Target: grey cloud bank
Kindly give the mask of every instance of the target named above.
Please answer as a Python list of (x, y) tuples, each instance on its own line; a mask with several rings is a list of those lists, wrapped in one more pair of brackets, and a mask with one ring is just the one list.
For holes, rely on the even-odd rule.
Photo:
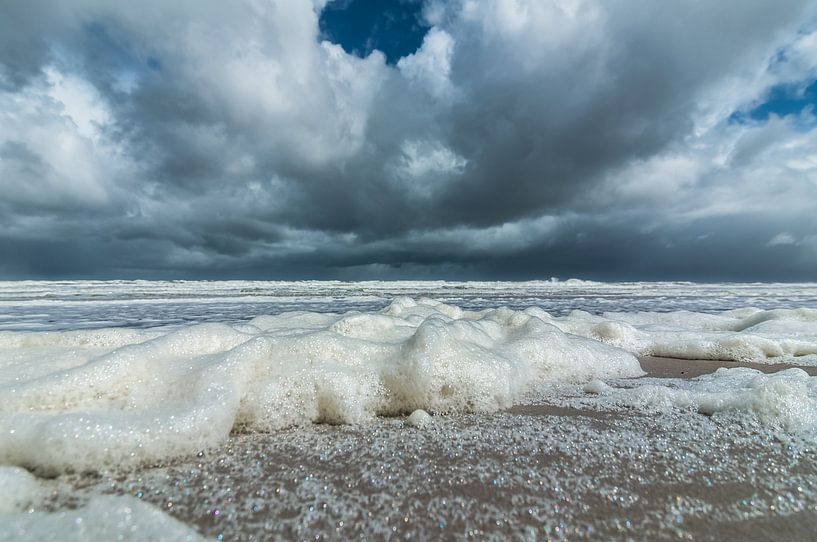
[(7, 2), (0, 6), (0, 277), (137, 277), (368, 278), (379, 277), (546, 278), (552, 275), (618, 279), (815, 280), (817, 267), (817, 134), (813, 109), (762, 121), (736, 121), (735, 113), (752, 111), (783, 84), (796, 91), (817, 79), (817, 10), (813, 2), (664, 3), (518, 0), (426, 2), (424, 13), (430, 28), (420, 49), (389, 66), (378, 50), (361, 59), (319, 38), (320, 1), (111, 3), (88, 0), (67, 3)]

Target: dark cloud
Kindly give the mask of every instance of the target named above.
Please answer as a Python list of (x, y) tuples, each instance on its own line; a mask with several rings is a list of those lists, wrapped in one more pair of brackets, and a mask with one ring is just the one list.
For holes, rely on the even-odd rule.
[(737, 122), (735, 112), (752, 110), (775, 87), (817, 79), (817, 33), (809, 33), (815, 13), (809, 2), (645, 5), (633, 2), (498, 0), (424, 3), (428, 33), (419, 49), (397, 60), (365, 47), (362, 58), (320, 39), (333, 33), (319, 27), (320, 1), (254, 3), (148, 2), (138, 7), (87, 0), (55, 6), (48, 2), (9, 3), (0, 10), (0, 276), (104, 276), (389, 277), (436, 276), (537, 278), (574, 275), (592, 278), (809, 279), (817, 264), (817, 164), (814, 119), (809, 108), (786, 117)]

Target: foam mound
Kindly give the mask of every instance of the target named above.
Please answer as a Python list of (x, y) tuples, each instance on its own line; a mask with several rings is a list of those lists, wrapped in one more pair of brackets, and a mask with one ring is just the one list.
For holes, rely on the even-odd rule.
[(91, 499), (87, 505), (76, 509), (50, 513), (46, 512), (20, 513), (4, 515), (0, 512), (0, 537), (7, 539), (76, 541), (103, 540), (135, 541), (150, 540), (160, 542), (196, 542), (204, 540), (197, 532), (153, 506), (132, 497), (99, 496)]
[(811, 439), (817, 438), (817, 377), (810, 377), (804, 370), (793, 368), (770, 374), (747, 368), (720, 368), (715, 373), (688, 380), (671, 381), (671, 385), (650, 384), (629, 388), (616, 388), (592, 381), (583, 387), (586, 392), (600, 395), (602, 402), (621, 404), (638, 408), (665, 410), (673, 408), (692, 408), (703, 414), (715, 416), (730, 415), (750, 415), (764, 425), (792, 434)]
[(166, 332), (111, 329), (62, 333), (7, 332), (0, 336), (0, 369), (0, 464), (17, 465), (44, 472), (99, 468), (108, 465), (132, 465), (191, 454), (219, 444), (234, 430), (266, 431), (313, 422), (363, 423), (378, 415), (408, 414), (420, 408), (431, 413), (486, 412), (508, 407), (534, 386), (549, 382), (576, 382), (643, 375), (636, 357), (620, 349), (591, 339), (569, 335), (551, 323), (548, 313), (534, 308), (521, 311), (498, 309), (471, 312), (430, 300), (400, 298), (378, 313), (324, 314), (301, 312), (259, 317), (244, 325), (202, 324)]
[(590, 338), (625, 349), (635, 354), (678, 358), (771, 363), (794, 363), (804, 365), (817, 365), (817, 310), (808, 308), (764, 310), (748, 308), (728, 311), (717, 314), (707, 314), (685, 311), (662, 313), (649, 312), (629, 313), (606, 313), (600, 316), (576, 310), (564, 317), (549, 319), (551, 324), (566, 332)]

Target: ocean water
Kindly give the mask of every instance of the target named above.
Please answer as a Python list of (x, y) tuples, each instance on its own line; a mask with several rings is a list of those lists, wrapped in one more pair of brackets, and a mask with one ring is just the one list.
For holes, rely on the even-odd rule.
[(328, 312), (375, 311), (383, 309), (396, 297), (430, 298), (470, 310), (503, 306), (518, 310), (534, 306), (560, 317), (576, 309), (599, 315), (606, 312), (652, 312), (687, 311), (709, 313), (747, 307), (766, 309), (802, 307), (817, 308), (817, 283), (797, 284), (732, 283), (707, 284), (669, 282), (602, 283), (572, 279), (563, 281), (495, 282), (405, 281), (397, 282), (277, 281), (0, 281), (0, 330), (66, 330), (82, 328), (180, 326), (194, 323), (215, 322), (231, 324), (245, 322), (258, 315), (271, 315), (294, 311)]
[[(0, 283), (0, 484), (0, 536), (42, 540), (58, 533), (80, 540), (115, 537), (164, 539), (369, 538), (407, 537), (628, 538), (728, 536), (739, 532), (757, 540), (786, 526), (797, 539), (817, 524), (817, 376), (817, 284), (600, 283), (574, 280), (515, 283), (451, 282), (189, 282), (105, 281)], [(680, 365), (716, 359), (724, 368), (693, 379), (659, 378), (642, 370), (644, 356), (677, 357)]]

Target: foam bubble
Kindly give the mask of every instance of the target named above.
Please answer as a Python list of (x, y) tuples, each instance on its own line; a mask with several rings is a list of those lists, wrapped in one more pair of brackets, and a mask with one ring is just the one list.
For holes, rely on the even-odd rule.
[(604, 393), (611, 390), (612, 388), (601, 380), (595, 379), (589, 382), (583, 386), (583, 390), (585, 393), (600, 394)]
[(415, 427), (422, 428), (429, 426), (433, 421), (431, 416), (425, 411), (421, 409), (417, 409), (409, 415), (406, 421), (407, 424)]
[(26, 340), (5, 334), (25, 363), (0, 384), (0, 463), (19, 465), (48, 472), (155, 461), (192, 453), (221, 443), (235, 427), (264, 431), (313, 422), (364, 423), (379, 415), (399, 415), (422, 409), (432, 413), (487, 412), (511, 406), (527, 391), (543, 383), (643, 375), (636, 358), (622, 350), (590, 339), (567, 335), (549, 322), (544, 311), (499, 309), (471, 312), (430, 300), (401, 298), (379, 313), (318, 314), (301, 312), (256, 318), (244, 325), (205, 324), (146, 335), (129, 331), (106, 330), (100, 335), (109, 338), (86, 346), (74, 340), (69, 363), (58, 348), (31, 348)]

